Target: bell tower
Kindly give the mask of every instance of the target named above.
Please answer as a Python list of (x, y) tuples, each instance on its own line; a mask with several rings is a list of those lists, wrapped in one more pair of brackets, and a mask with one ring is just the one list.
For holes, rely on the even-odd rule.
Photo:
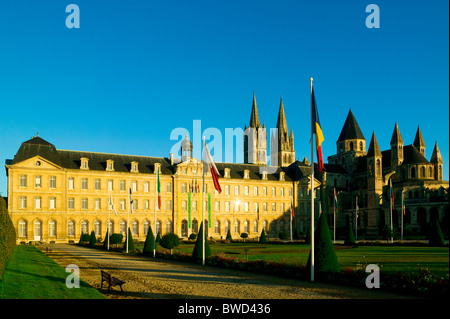
[(255, 92), (253, 92), (253, 99), (252, 108), (249, 127), (245, 127), (244, 134), (244, 163), (249, 164), (267, 165), (267, 137), (265, 125), (261, 126), (259, 119), (255, 95)]

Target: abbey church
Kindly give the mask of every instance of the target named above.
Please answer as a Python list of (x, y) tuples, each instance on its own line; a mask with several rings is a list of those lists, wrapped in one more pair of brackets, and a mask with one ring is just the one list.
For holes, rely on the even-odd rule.
[[(387, 224), (391, 226), (389, 192), (391, 184), (395, 195), (392, 222), (394, 231), (398, 232), (402, 215), (401, 202), (404, 194), (405, 212), (403, 216), (405, 234), (423, 234), (431, 218), (438, 218), (448, 229), (448, 181), (443, 181), (443, 160), (436, 141), (430, 160), (425, 158), (425, 144), (419, 127), (413, 143), (404, 145), (399, 126), (395, 124), (390, 145), (387, 150), (381, 150), (374, 132), (368, 146), (351, 109), (336, 142), (336, 154), (329, 157), (322, 174), (315, 170), (314, 179), (315, 190), (311, 190), (311, 165), (305, 157), (302, 161), (296, 160), (293, 128), (288, 126), (282, 97), (279, 104), (275, 135), (267, 133), (265, 122), (261, 125), (254, 92), (249, 122), (244, 131), (244, 163), (216, 163), (220, 176), (221, 193), (215, 191), (210, 174), (206, 175), (203, 202), (201, 184), (203, 168), (203, 161), (192, 156), (195, 145), (186, 137), (181, 144), (180, 159), (173, 154), (163, 157), (101, 153), (90, 151), (63, 150), (38, 136), (22, 143), (13, 159), (8, 159), (5, 164), (8, 181), (8, 209), (16, 229), (18, 242), (78, 242), (81, 234), (94, 232), (97, 237), (103, 239), (107, 231), (124, 234), (129, 227), (135, 240), (143, 241), (150, 227), (158, 234), (173, 232), (184, 238), (198, 231), (203, 212), (208, 238), (224, 239), (229, 231), (234, 239), (245, 233), (251, 238), (257, 238), (263, 229), (272, 239), (295, 231), (305, 233), (310, 226), (311, 196), (315, 197), (315, 210), (317, 218), (322, 211), (328, 212), (329, 226), (333, 225), (334, 190), (337, 194), (339, 207), (336, 217), (337, 234), (342, 233), (347, 215), (356, 222), (360, 236), (376, 238)], [(161, 208), (155, 195), (158, 175), (160, 180)], [(359, 218), (354, 219), (357, 206)]]

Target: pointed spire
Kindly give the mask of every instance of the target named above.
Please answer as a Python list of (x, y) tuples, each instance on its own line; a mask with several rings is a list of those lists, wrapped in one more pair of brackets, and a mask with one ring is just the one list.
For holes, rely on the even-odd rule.
[(396, 121), (393, 134), (391, 140), (390, 144), (391, 146), (396, 145), (403, 145), (403, 140), (401, 135), (399, 129), (397, 122)]
[(438, 145), (436, 140), (432, 155), (430, 161), (430, 162), (435, 163), (443, 163), (443, 161)]
[(357, 122), (351, 110), (350, 108), (350, 110), (347, 117), (338, 139), (337, 142), (343, 141), (349, 139), (361, 139), (365, 140), (364, 136), (361, 131)]
[(291, 125), (290, 136), (291, 141), (294, 137), (292, 126)]
[(418, 126), (418, 127), (414, 141), (413, 145), (414, 145), (420, 152), (421, 148), (425, 148), (425, 144), (424, 141), (420, 128), (420, 126)]
[(256, 128), (262, 127), (259, 120), (259, 117), (257, 107), (255, 95), (255, 90), (253, 93), (253, 99), (251, 115), (249, 127)]
[(382, 156), (377, 140), (374, 132), (373, 132), (369, 147), (367, 154), (367, 157)]
[(284, 134), (284, 136), (288, 136), (288, 129), (283, 105), (282, 96), (280, 98), (280, 103), (278, 116), (277, 123), (277, 127), (279, 134), (279, 135)]

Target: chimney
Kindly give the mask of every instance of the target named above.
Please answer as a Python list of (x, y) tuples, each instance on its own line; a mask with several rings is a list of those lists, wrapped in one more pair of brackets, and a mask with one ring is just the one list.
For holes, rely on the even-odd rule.
[(173, 162), (173, 153), (170, 153), (170, 161), (171, 165), (175, 164)]

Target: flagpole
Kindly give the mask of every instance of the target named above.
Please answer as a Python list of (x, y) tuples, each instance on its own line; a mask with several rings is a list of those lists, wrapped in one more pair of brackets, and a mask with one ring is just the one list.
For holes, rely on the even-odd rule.
[(315, 258), (314, 249), (314, 195), (314, 154), (313, 146), (314, 142), (313, 137), (314, 130), (313, 125), (313, 108), (312, 101), (313, 83), (313, 79), (311, 76), (310, 80), (311, 100), (311, 157), (311, 282), (315, 281), (314, 280), (314, 261), (315, 263), (314, 256)]
[(390, 178), (389, 182), (390, 180), (390, 227), (391, 243), (393, 243), (393, 224), (392, 207), (392, 189), (392, 182)]
[(293, 241), (292, 226), (292, 220), (293, 222), (292, 213), (292, 207), (291, 205), (290, 214), (290, 239), (291, 243)]
[(402, 188), (401, 199), (402, 204), (401, 219), (401, 240), (403, 240), (403, 216), (405, 211), (404, 204), (404, 197), (403, 190)]
[(131, 186), (129, 189), (129, 206), (127, 212), (127, 221), (126, 238), (126, 252), (128, 255), (129, 238), (128, 234), (130, 233), (128, 232), (129, 226), (129, 213), (132, 205), (131, 198)]
[(334, 203), (333, 207), (334, 215), (333, 213), (334, 217), (333, 221), (334, 223), (334, 236), (333, 241), (334, 245), (336, 242), (336, 201), (337, 197), (336, 196), (336, 190), (334, 187), (334, 194), (333, 203)]
[[(205, 225), (203, 225), (202, 230), (202, 264), (204, 267), (205, 263)], [(202, 223), (204, 223), (204, 211), (203, 207), (204, 199), (205, 181), (205, 171), (203, 168), (202, 180), (203, 178), (202, 193), (202, 200), (201, 204), (202, 214)], [(203, 142), (205, 146), (205, 138), (203, 135)], [(205, 163), (202, 164), (205, 165)]]
[[(110, 207), (111, 203), (109, 203), (108, 208), (108, 218), (107, 229), (107, 233), (106, 233), (108, 238), (107, 239), (107, 250), (109, 250), (109, 236), (108, 229), (110, 222)], [(111, 200), (111, 193), (110, 195), (110, 202)]]
[(358, 226), (357, 226), (358, 210), (358, 196), (356, 196), (356, 200), (355, 215), (355, 241), (357, 241), (357, 230)]
[[(156, 255), (156, 240), (158, 233), (157, 234), (156, 223), (156, 211), (158, 203), (158, 189), (157, 191), (158, 183), (158, 177), (156, 174), (155, 183), (155, 200), (154, 217), (154, 221), (155, 237), (153, 251), (153, 256), (155, 259)], [(158, 172), (157, 173), (158, 175)]]

